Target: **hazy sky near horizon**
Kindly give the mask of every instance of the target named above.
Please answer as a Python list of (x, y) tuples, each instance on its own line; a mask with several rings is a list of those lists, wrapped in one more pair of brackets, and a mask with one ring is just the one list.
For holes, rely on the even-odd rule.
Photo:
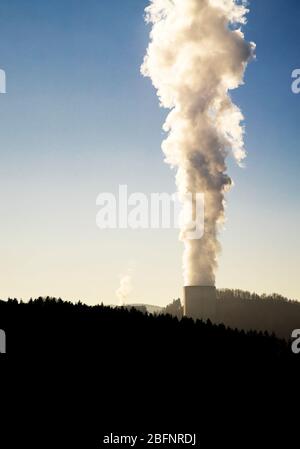
[[(133, 287), (128, 301), (165, 305), (182, 294), (182, 245), (175, 230), (99, 230), (96, 225), (96, 198), (100, 192), (117, 192), (119, 184), (127, 184), (129, 192), (175, 192), (174, 174), (164, 162), (160, 146), (164, 136), (161, 128), (166, 114), (159, 106), (155, 91), (149, 80), (141, 77), (140, 68), (148, 42), (149, 27), (143, 21), (143, 11), (148, 2), (144, 0), (53, 0), (49, 2), (37, 0), (2, 0), (0, 6), (0, 68), (5, 70), (7, 78), (7, 94), (0, 96), (0, 183), (1, 187), (0, 282), (0, 298), (15, 297), (26, 299), (32, 297), (49, 295), (92, 303), (118, 303), (115, 292), (119, 286), (119, 276), (131, 270)], [(300, 264), (299, 224), (300, 220), (299, 129), (300, 96), (291, 92), (292, 71), (300, 67), (299, 0), (251, 0), (245, 37), (257, 44), (257, 60), (248, 67), (244, 85), (232, 94), (245, 115), (247, 160), (245, 168), (241, 169), (232, 161), (228, 161), (228, 172), (236, 184), (228, 195), (226, 228), (221, 234), (222, 252), (217, 273), (217, 287), (238, 288), (267, 293), (275, 292), (300, 300), (299, 268)]]

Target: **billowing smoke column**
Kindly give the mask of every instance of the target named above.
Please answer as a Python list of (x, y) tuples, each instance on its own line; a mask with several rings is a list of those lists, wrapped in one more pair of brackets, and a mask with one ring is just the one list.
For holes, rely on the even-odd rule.
[(255, 45), (245, 41), (240, 26), (245, 23), (247, 10), (244, 3), (233, 0), (151, 0), (151, 4), (146, 8), (146, 21), (152, 24), (149, 46), (141, 70), (144, 75), (150, 77), (163, 107), (171, 109), (163, 128), (169, 134), (162, 145), (166, 158), (166, 162), (177, 169), (176, 180), (179, 196), (185, 209), (185, 199), (188, 192), (194, 194), (202, 191), (205, 200), (204, 235), (201, 239), (188, 239), (186, 225), (182, 225), (180, 237), (184, 243), (184, 253), (183, 264), (185, 285), (192, 286), (197, 285), (214, 286), (217, 257), (220, 247), (218, 240), (218, 229), (224, 219), (224, 193), (230, 188), (232, 181), (226, 172), (227, 168), (225, 161), (227, 154), (231, 151), (240, 165), (245, 156), (243, 137), (243, 115), (237, 106), (233, 104), (229, 95), (229, 90), (234, 89), (243, 83), (243, 76), (247, 63), (253, 56)]

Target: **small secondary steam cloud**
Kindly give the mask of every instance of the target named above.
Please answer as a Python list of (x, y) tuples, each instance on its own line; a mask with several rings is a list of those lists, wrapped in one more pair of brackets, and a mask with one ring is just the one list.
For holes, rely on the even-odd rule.
[(127, 274), (126, 275), (122, 275), (120, 278), (120, 285), (118, 289), (116, 291), (117, 298), (119, 299), (119, 305), (121, 306), (126, 304), (128, 297), (130, 294), (132, 290), (132, 280), (131, 275)]
[(135, 263), (132, 259), (131, 261), (129, 261), (127, 270), (122, 274), (120, 276), (120, 283), (119, 287), (116, 291), (116, 295), (119, 301), (119, 305), (121, 306), (125, 305), (128, 301), (129, 297), (132, 292), (133, 288), (132, 280), (133, 274), (135, 270)]
[(220, 247), (218, 240), (218, 230), (224, 219), (224, 194), (233, 183), (227, 173), (226, 157), (230, 151), (240, 165), (246, 156), (243, 138), (244, 130), (242, 124), (243, 116), (239, 108), (232, 103), (229, 92), (243, 83), (244, 71), (249, 60), (253, 57), (255, 44), (246, 42), (240, 27), (246, 23), (247, 8), (244, 1), (230, 0), (151, 0), (151, 4), (146, 8), (146, 21), (152, 24), (148, 49), (141, 70), (143, 75), (150, 77), (159, 97), (161, 106), (171, 109), (163, 128), (168, 134), (162, 145), (167, 163), (177, 168), (176, 181), (179, 194), (184, 210), (186, 193), (204, 192), (205, 198), (204, 236), (197, 240), (187, 239), (187, 229), (182, 225), (180, 237), (184, 243), (183, 269), (185, 285), (214, 285), (218, 254)]

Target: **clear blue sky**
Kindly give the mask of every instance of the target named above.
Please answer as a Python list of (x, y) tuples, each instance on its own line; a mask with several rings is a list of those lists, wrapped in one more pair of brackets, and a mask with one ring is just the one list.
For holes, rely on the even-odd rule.
[[(142, 78), (139, 69), (148, 41), (149, 28), (143, 23), (144, 0), (53, 0), (49, 2), (37, 0), (2, 0), (0, 7), (0, 67), (7, 72), (7, 95), (0, 95), (0, 172), (1, 228), (0, 297), (15, 296), (25, 298), (40, 295), (62, 296), (67, 299), (81, 299), (91, 303), (102, 301), (109, 303), (117, 302), (115, 295), (121, 274), (134, 262), (132, 301), (164, 304), (181, 295), (181, 245), (177, 240), (177, 231), (100, 231), (95, 224), (97, 194), (104, 191), (116, 191), (119, 184), (128, 184), (130, 192), (174, 192), (174, 175), (164, 162), (160, 147), (163, 137), (161, 128), (166, 112), (158, 108), (158, 101), (149, 80)], [(245, 37), (257, 43), (257, 60), (248, 67), (245, 85), (232, 95), (246, 117), (246, 144), (248, 155), (245, 170), (229, 161), (229, 172), (236, 183), (228, 197), (226, 230), (221, 235), (223, 250), (217, 275), (217, 286), (249, 289), (260, 292), (276, 292), (300, 299), (299, 270), (300, 262), (299, 151), (300, 131), (299, 126), (300, 96), (291, 93), (291, 71), (300, 67), (300, 4), (298, 0), (252, 0)]]

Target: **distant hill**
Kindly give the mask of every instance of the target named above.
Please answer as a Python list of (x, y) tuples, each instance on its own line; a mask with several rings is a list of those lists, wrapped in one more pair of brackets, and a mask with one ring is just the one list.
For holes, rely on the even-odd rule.
[[(246, 291), (235, 289), (222, 289), (217, 291), (217, 313), (216, 322), (225, 324), (226, 326), (246, 330), (268, 331), (270, 333), (274, 332), (278, 336), (284, 338), (289, 339), (293, 330), (300, 328), (300, 302), (295, 300), (291, 300), (278, 294), (266, 295), (260, 295)], [(182, 318), (183, 310), (180, 299), (175, 300), (165, 308), (165, 312), (177, 317)]]
[(123, 308), (124, 307), (129, 309), (134, 308), (138, 310), (143, 312), (145, 311), (152, 314), (156, 314), (163, 313), (165, 309), (165, 308), (160, 306), (154, 305), (145, 304), (141, 303), (133, 303), (131, 304), (124, 304)]

